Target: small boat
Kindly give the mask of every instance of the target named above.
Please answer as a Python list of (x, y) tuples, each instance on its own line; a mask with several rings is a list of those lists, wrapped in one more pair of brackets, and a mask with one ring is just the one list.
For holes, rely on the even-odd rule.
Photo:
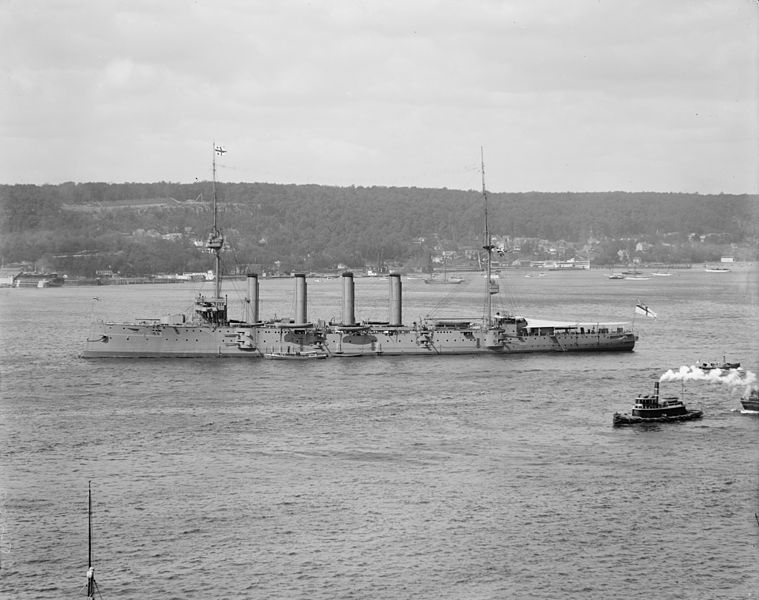
[(743, 408), (742, 412), (755, 413), (759, 413), (759, 388), (752, 389), (747, 397), (743, 397), (740, 399)]
[(430, 277), (424, 280), (426, 284), (441, 284), (445, 285), (452, 284), (462, 284), (465, 280), (460, 277), (449, 277), (446, 263), (444, 260), (442, 271), (442, 278), (436, 273), (432, 273)]
[(620, 273), (614, 273), (610, 275), (609, 274), (608, 279), (613, 280), (620, 280), (625, 279), (625, 275)]
[(741, 366), (741, 362), (727, 362), (723, 356), (723, 362), (702, 362), (697, 365), (699, 369), (704, 371), (717, 370), (726, 370), (737, 369)]
[(277, 351), (267, 352), (263, 354), (263, 358), (273, 360), (299, 360), (322, 359), (326, 359), (328, 355), (324, 350), (297, 350), (293, 351), (289, 349), (286, 351)]
[(613, 418), (613, 426), (631, 425), (643, 423), (683, 421), (702, 418), (703, 414), (702, 410), (688, 410), (682, 400), (676, 397), (659, 398), (659, 382), (655, 382), (655, 391), (653, 395), (642, 395), (638, 396), (630, 414), (624, 413), (614, 413)]
[(466, 281), (462, 278), (456, 277), (448, 277), (444, 274), (443, 278), (438, 278), (435, 274), (431, 277), (424, 280), (425, 284), (441, 284), (445, 285), (454, 284), (460, 284)]

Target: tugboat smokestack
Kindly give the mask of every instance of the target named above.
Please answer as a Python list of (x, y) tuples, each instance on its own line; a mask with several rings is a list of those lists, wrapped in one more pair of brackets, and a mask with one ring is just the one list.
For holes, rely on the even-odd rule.
[(247, 323), (254, 324), (259, 321), (259, 288), (258, 275), (255, 273), (247, 273), (247, 287), (248, 291), (247, 298)]
[(659, 396), (659, 381), (655, 382), (655, 395), (657, 399)]
[(398, 273), (390, 273), (389, 278), (390, 285), (389, 324), (391, 326), (402, 326), (402, 290), (401, 275)]
[(295, 325), (305, 325), (307, 322), (306, 313), (307, 315), (307, 298), (306, 275), (301, 273), (302, 274), (295, 274), (296, 286), (296, 298), (295, 321)]
[(354, 298), (354, 286), (353, 273), (347, 271), (342, 274), (343, 280), (343, 307), (342, 324), (350, 326), (355, 325)]

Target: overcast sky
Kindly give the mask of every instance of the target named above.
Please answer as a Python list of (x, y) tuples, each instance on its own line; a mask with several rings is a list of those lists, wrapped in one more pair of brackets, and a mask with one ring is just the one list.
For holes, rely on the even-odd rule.
[(0, 0), (0, 116), (2, 128), (1, 183), (57, 183), (65, 181), (189, 181), (210, 179), (212, 142), (223, 144), (228, 152), (219, 163), (219, 180), (479, 189), (480, 147), (484, 147), (487, 187), (493, 191), (644, 191), (759, 193), (759, 2), (753, 0), (133, 0)]

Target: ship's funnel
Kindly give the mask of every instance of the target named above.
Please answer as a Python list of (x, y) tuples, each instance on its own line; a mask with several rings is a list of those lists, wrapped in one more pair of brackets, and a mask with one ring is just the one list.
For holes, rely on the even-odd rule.
[(295, 274), (296, 286), (296, 297), (295, 320), (295, 325), (305, 325), (307, 322), (306, 313), (307, 315), (307, 299), (306, 278), (306, 274)]
[(259, 322), (259, 288), (258, 275), (255, 273), (247, 273), (247, 292), (246, 318), (247, 322), (253, 324)]
[(342, 274), (343, 280), (343, 304), (342, 325), (346, 325), (350, 326), (355, 325), (354, 296), (354, 287), (353, 272), (345, 272)]
[(657, 399), (659, 396), (659, 381), (655, 382), (655, 388), (654, 393)]
[(389, 278), (390, 287), (389, 310), (389, 326), (402, 326), (402, 290), (401, 275), (398, 273), (390, 273)]

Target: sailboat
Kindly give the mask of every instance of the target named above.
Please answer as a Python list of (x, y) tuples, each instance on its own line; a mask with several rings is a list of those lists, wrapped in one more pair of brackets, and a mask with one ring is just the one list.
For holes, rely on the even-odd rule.
[(94, 577), (94, 568), (92, 562), (92, 507), (91, 480), (88, 484), (88, 564), (86, 590), (88, 599), (94, 600), (96, 592), (100, 597), (100, 591)]
[(448, 275), (445, 258), (443, 260), (443, 277), (441, 278), (437, 277), (434, 273), (431, 277), (424, 280), (426, 284), (460, 284), (466, 281), (462, 278), (458, 277), (448, 277)]

